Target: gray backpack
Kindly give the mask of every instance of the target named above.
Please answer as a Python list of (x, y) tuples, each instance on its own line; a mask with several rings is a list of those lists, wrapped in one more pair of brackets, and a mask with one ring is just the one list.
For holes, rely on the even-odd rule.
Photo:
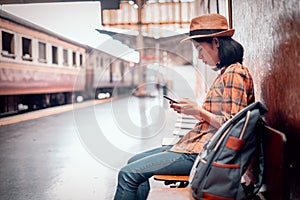
[[(262, 144), (260, 135), (257, 129), (257, 122), (261, 120), (261, 117), (268, 112), (266, 107), (261, 102), (255, 102), (245, 108), (239, 112), (231, 119), (221, 126), (219, 130), (214, 135), (205, 145), (203, 149), (198, 155), (191, 172), (190, 177), (190, 185), (193, 197), (196, 199), (233, 200), (246, 199), (246, 194), (241, 183), (241, 179), (248, 167), (252, 157), (257, 148), (258, 144)], [(259, 164), (260, 172), (257, 182), (252, 193), (257, 193), (262, 183), (263, 163), (263, 155), (262, 148), (258, 148), (260, 151), (260, 160)]]

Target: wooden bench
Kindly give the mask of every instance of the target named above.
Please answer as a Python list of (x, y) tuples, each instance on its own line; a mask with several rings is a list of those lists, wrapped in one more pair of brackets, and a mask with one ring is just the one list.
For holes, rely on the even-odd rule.
[[(284, 189), (286, 186), (286, 181), (284, 177), (285, 167), (284, 163), (285, 159), (285, 147), (286, 139), (285, 135), (281, 132), (270, 127), (264, 124), (263, 129), (264, 144), (265, 160), (264, 185), (265, 187), (263, 191), (260, 191), (260, 195), (261, 199), (274, 200), (281, 200), (286, 198)], [(193, 199), (190, 193), (190, 188), (159, 188), (151, 189), (147, 200), (154, 200), (158, 199), (162, 200), (175, 199)], [(155, 180), (168, 181), (188, 181), (188, 176), (182, 176), (184, 177), (169, 175), (155, 175), (154, 178)]]
[(190, 130), (193, 128), (198, 121), (194, 118), (189, 116), (181, 115), (179, 115), (176, 121), (175, 128), (173, 131), (173, 137), (167, 137), (163, 138), (162, 143), (163, 147), (165, 145), (173, 145), (178, 142), (179, 139)]
[(154, 180), (160, 181), (164, 181), (165, 185), (169, 185), (174, 188), (175, 187), (180, 188), (184, 188), (188, 185), (189, 181), (189, 176), (172, 175), (154, 175)]
[(192, 196), (189, 188), (155, 188), (154, 190), (150, 190), (149, 196), (148, 196), (147, 200), (194, 200), (194, 198)]
[(178, 117), (176, 121), (175, 128), (173, 132), (174, 135), (177, 136), (181, 137), (187, 133), (187, 132), (193, 128), (198, 121), (195, 118), (187, 116), (182, 116), (182, 115)]

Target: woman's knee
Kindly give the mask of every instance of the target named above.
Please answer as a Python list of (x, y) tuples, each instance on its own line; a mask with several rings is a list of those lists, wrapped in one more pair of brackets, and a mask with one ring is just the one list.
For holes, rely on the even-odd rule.
[(120, 187), (126, 188), (130, 190), (136, 190), (136, 189), (139, 185), (140, 184), (136, 176), (136, 173), (132, 172), (133, 171), (126, 166), (120, 169), (118, 176), (118, 183)]

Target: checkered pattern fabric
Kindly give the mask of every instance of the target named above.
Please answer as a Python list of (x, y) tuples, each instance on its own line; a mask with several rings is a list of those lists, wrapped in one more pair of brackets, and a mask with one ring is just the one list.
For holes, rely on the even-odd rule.
[[(229, 66), (221, 70), (220, 75), (216, 78), (207, 94), (204, 102), (202, 106), (204, 109), (214, 114), (214, 120), (217, 120), (221, 126), (222, 124), (248, 105), (254, 102), (254, 90), (253, 81), (251, 76), (247, 68), (240, 64), (236, 63)], [(185, 153), (198, 154), (207, 140), (209, 140), (213, 134), (217, 131), (217, 128), (212, 126), (208, 121), (200, 120), (194, 127), (194, 128), (185, 135), (183, 137), (180, 141), (171, 148), (171, 151)]]

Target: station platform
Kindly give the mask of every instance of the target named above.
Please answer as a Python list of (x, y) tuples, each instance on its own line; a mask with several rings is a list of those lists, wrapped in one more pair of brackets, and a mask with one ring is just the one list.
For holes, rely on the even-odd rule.
[[(29, 199), (40, 200), (70, 199), (75, 200), (98, 200), (112, 199), (115, 191), (118, 171), (133, 154), (161, 145), (163, 138), (168, 137), (174, 137), (173, 132), (176, 128), (175, 125), (178, 121), (178, 114), (169, 108), (169, 103), (159, 94), (158, 96), (141, 98), (130, 96), (99, 102), (94, 101), (83, 104), (77, 104), (42, 110), (13, 117), (0, 119), (0, 136), (0, 172), (1, 176), (0, 189), (0, 200), (8, 199), (19, 200)], [(163, 183), (151, 180), (152, 187), (161, 187)]]

